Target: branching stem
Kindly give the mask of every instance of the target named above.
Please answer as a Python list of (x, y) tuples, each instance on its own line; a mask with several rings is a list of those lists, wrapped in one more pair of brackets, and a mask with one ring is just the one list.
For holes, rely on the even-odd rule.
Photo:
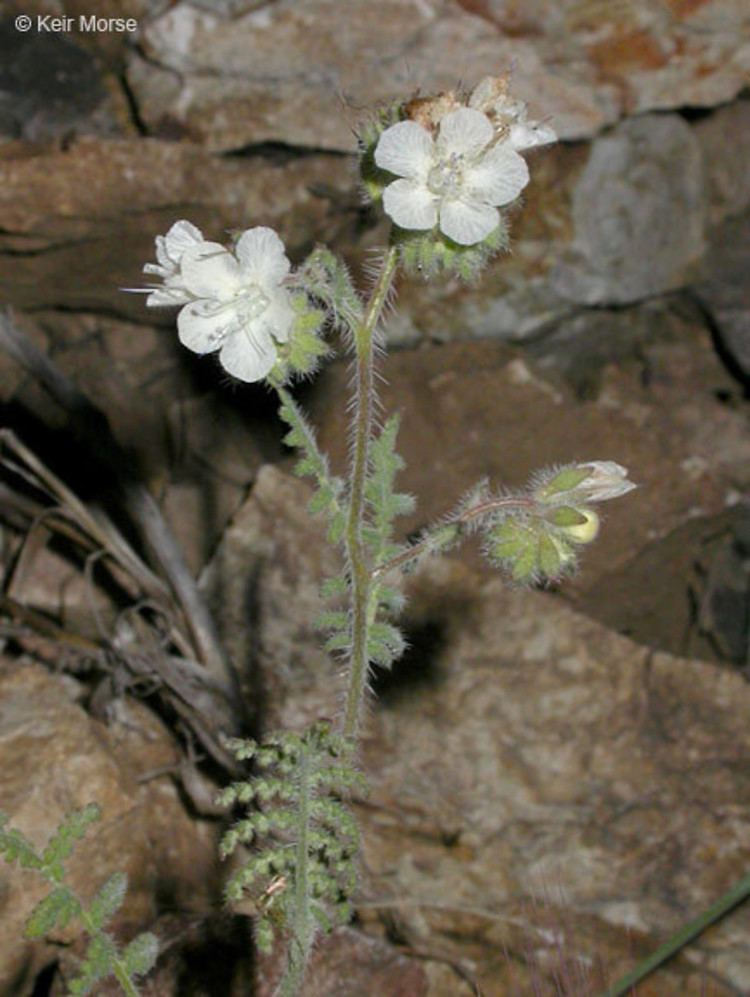
[(353, 452), (350, 483), (350, 502), (346, 533), (346, 543), (350, 566), (352, 593), (352, 644), (350, 656), (347, 695), (342, 730), (344, 737), (353, 742), (357, 735), (367, 678), (368, 613), (371, 577), (362, 535), (363, 518), (365, 509), (365, 494), (374, 397), (373, 374), (374, 334), (389, 293), (397, 265), (397, 250), (392, 246), (387, 252), (363, 320), (354, 330), (355, 370), (356, 386)]
[[(495, 512), (514, 508), (523, 509), (533, 508), (535, 504), (534, 499), (527, 496), (505, 496), (498, 498), (484, 501), (443, 521), (438, 528), (442, 529), (452, 526), (466, 526), (476, 519), (491, 515)], [(374, 569), (370, 578), (374, 581), (418, 558), (431, 547), (432, 531), (428, 531), (422, 538), (411, 545), (406, 549)]]

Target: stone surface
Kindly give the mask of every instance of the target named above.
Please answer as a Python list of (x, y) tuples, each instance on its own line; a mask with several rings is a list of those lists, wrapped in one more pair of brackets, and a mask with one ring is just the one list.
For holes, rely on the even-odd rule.
[(319, 591), (323, 580), (341, 570), (339, 556), (321, 544), (321, 522), (310, 523), (307, 506), (313, 492), (305, 485), (270, 464), (259, 471), (253, 491), (228, 528), (201, 581), (231, 660), (238, 670), (246, 699), (267, 729), (301, 726), (312, 718), (330, 716), (340, 696), (339, 667), (321, 650), (322, 638), (313, 623), (325, 606)]
[[(304, 983), (304, 997), (360, 997), (382, 995), (392, 997), (433, 997), (421, 961), (401, 953), (392, 945), (350, 928), (339, 928), (329, 936), (324, 936), (317, 942)], [(281, 959), (261, 958), (258, 970), (257, 991), (253, 991), (256, 997), (272, 997), (279, 981), (282, 966)]]
[[(520, 897), (554, 897), (568, 924), (599, 922), (634, 932), (639, 951), (650, 948), (732, 886), (749, 859), (750, 841), (746, 756), (750, 690), (742, 678), (706, 664), (647, 651), (555, 603), (549, 595), (507, 591), (500, 579), (478, 585), (467, 571), (445, 562), (432, 566), (415, 585), (409, 616), (413, 629), (435, 628), (431, 653), (410, 654), (406, 675), (397, 671), (382, 684), (366, 737), (365, 762), (374, 790), (362, 810), (369, 895), (392, 896), (399, 927), (413, 943), (458, 956), (468, 923), (484, 922), (485, 953), (475, 965), (475, 978), (487, 994), (505, 994), (497, 974), (504, 961), (502, 938), (512, 937), (511, 920)], [(646, 988), (643, 993), (677, 993), (679, 973), (697, 993), (702, 967), (724, 985), (717, 992), (745, 991), (750, 983), (742, 939), (748, 927), (748, 911), (740, 910)], [(578, 954), (590, 965), (597, 955), (596, 930)], [(622, 953), (609, 953), (609, 978), (627, 968)], [(555, 934), (533, 945), (555, 960)]]
[(124, 95), (105, 77), (97, 60), (71, 36), (33, 29), (25, 34), (16, 29), (11, 17), (0, 19), (0, 136), (6, 138), (22, 138), (34, 141), (69, 139), (75, 135), (88, 134), (112, 135), (132, 129)]
[[(714, 354), (709, 333), (691, 318), (651, 308), (609, 325), (594, 314), (588, 336), (611, 337), (573, 380), (575, 390), (540, 357), (535, 364), (521, 354), (496, 343), (454, 343), (432, 348), (399, 351), (387, 359), (382, 397), (385, 411), (401, 411), (399, 449), (408, 464), (401, 477), (401, 488), (417, 496), (417, 511), (401, 524), (404, 533), (420, 528), (450, 510), (476, 481), (486, 475), (495, 486), (520, 487), (537, 468), (576, 460), (613, 459), (628, 467), (640, 490), (602, 510), (607, 519), (599, 539), (584, 556), (581, 573), (565, 591), (588, 590), (605, 573), (628, 561), (640, 548), (697, 515), (722, 512), (731, 492), (745, 489), (750, 471), (750, 448), (744, 411), (722, 403), (716, 394), (736, 392), (737, 388)], [(345, 413), (349, 375), (345, 364), (336, 364), (319, 376), (309, 400), (322, 448), (333, 454), (335, 468), (341, 468), (348, 452)]]
[(267, 4), (232, 19), (182, 1), (147, 23), (142, 32), (144, 54), (133, 53), (128, 76), (145, 121), (153, 132), (177, 128), (216, 149), (234, 149), (269, 140), (317, 148), (354, 149), (351, 127), (357, 116), (352, 110), (407, 96), (417, 90), (428, 92), (474, 81), (467, 74), (466, 52), (471, 52), (472, 75), (514, 66), (514, 85), (520, 97), (533, 101), (536, 114), (550, 117), (564, 138), (589, 137), (626, 114), (687, 105), (705, 107), (728, 101), (744, 88), (750, 73), (749, 12), (742, 0), (673, 0), (666, 5), (653, 0), (615, 4), (577, 0), (521, 4), (507, 0), (388, 0), (375, 6), (363, 0), (351, 0), (343, 18), (341, 6), (332, 0), (316, 0), (300, 5), (288, 0)]
[(705, 207), (701, 156), (697, 140), (688, 125), (678, 116), (650, 115), (627, 121), (593, 144), (590, 158), (573, 196), (573, 214), (575, 234), (571, 250), (554, 266), (552, 285), (561, 296), (584, 305), (623, 304), (668, 291), (690, 282), (704, 251)]
[(728, 219), (713, 233), (704, 268), (705, 279), (697, 286), (696, 293), (712, 317), (721, 348), (740, 377), (750, 379), (750, 213), (746, 212), (740, 216)]
[(196, 146), (171, 142), (83, 139), (64, 150), (34, 149), (19, 142), (0, 147), (0, 209), (4, 220), (0, 243), (0, 296), (18, 308), (46, 306), (113, 313), (139, 321), (173, 323), (174, 311), (146, 311), (142, 295), (124, 294), (121, 288), (143, 286), (142, 266), (154, 256), (154, 235), (165, 232), (174, 221), (185, 216), (204, 229), (206, 237), (224, 239), (226, 230), (271, 223), (289, 242), (292, 255), (330, 234), (329, 201), (310, 192), (316, 179), (332, 190), (338, 184), (350, 186), (348, 163), (340, 157), (318, 157), (314, 163), (214, 158)]
[[(567, 982), (566, 994), (595, 994), (731, 886), (750, 857), (750, 817), (746, 765), (750, 689), (740, 677), (718, 667), (645, 649), (566, 607), (550, 594), (508, 591), (499, 577), (490, 578), (453, 559), (432, 562), (413, 579), (405, 622), (411, 648), (390, 674), (376, 673), (364, 741), (364, 763), (374, 790), (357, 808), (364, 830), (364, 881), (357, 908), (369, 933), (394, 935), (421, 956), (432, 997), (471, 993), (473, 984), (492, 997), (543, 992), (553, 978)], [(268, 695), (268, 726), (304, 724), (336, 710), (341, 695), (338, 668), (319, 651), (319, 637), (305, 623), (318, 608), (317, 582), (334, 568), (322, 546), (323, 529), (302, 517), (310, 488), (269, 468), (264, 470), (206, 579), (226, 610), (222, 621), (240, 654), (256, 647), (254, 687)], [(742, 909), (642, 988), (645, 997), (675, 993), (727, 995), (746, 989), (750, 981), (744, 950), (749, 915)], [(381, 994), (384, 989), (364, 983), (340, 993)], [(255, 590), (261, 595), (254, 616), (245, 608)]]
[(696, 123), (694, 130), (702, 151), (704, 163), (704, 173), (710, 199), (710, 219), (714, 224), (722, 221), (728, 216), (739, 214), (750, 207), (750, 101), (746, 98), (717, 109), (714, 113)]
[[(115, 871), (127, 872), (130, 884), (127, 901), (116, 922), (126, 938), (151, 926), (166, 897), (171, 906), (204, 912), (218, 888), (215, 865), (215, 833), (212, 824), (189, 817), (167, 771), (178, 762), (177, 747), (171, 735), (146, 707), (129, 699), (120, 702), (118, 720), (108, 726), (92, 719), (75, 700), (82, 693), (76, 682), (26, 662), (4, 660), (0, 672), (0, 809), (38, 846), (44, 845), (66, 813), (95, 801), (102, 807), (103, 820), (94, 826), (68, 862), (71, 883), (87, 898)], [(3, 931), (0, 946), (0, 987), (3, 993), (29, 993), (34, 975), (45, 963), (72, 957), (58, 946), (75, 938), (70, 929), (33, 944), (23, 939), (23, 921), (46, 891), (34, 874), (3, 865), (0, 869)]]

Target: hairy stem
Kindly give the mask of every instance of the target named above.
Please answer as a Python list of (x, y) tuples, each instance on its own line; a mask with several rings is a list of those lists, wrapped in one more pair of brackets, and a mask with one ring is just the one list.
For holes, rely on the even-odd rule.
[(374, 394), (373, 371), (374, 334), (388, 296), (397, 265), (397, 250), (392, 246), (387, 253), (363, 319), (354, 330), (356, 382), (353, 454), (350, 483), (350, 502), (346, 533), (346, 545), (350, 563), (352, 594), (352, 645), (350, 655), (348, 685), (342, 732), (345, 738), (353, 742), (357, 735), (367, 679), (368, 665), (367, 647), (369, 626), (368, 612), (371, 578), (362, 533)]
[(623, 997), (631, 992), (633, 987), (652, 973), (731, 910), (750, 896), (750, 874), (748, 874), (713, 905), (696, 918), (685, 925), (653, 953), (611, 987), (601, 994), (600, 997)]
[(310, 749), (304, 745), (299, 760), (299, 796), (298, 800), (299, 816), (299, 835), (296, 843), (294, 915), (287, 953), (287, 965), (277, 992), (280, 997), (294, 997), (301, 993), (308, 959), (314, 935), (313, 915), (310, 909), (310, 898), (308, 869), (309, 827), (311, 794), (310, 765)]
[[(445, 520), (438, 525), (437, 530), (453, 526), (462, 527), (470, 524), (473, 520), (490, 515), (497, 511), (506, 510), (510, 508), (533, 508), (535, 504), (534, 500), (527, 496), (504, 496), (499, 498), (486, 500)], [(421, 556), (431, 548), (434, 530), (430, 530), (420, 539), (398, 554), (374, 569), (371, 574), (372, 580), (378, 580), (393, 570), (400, 568)]]

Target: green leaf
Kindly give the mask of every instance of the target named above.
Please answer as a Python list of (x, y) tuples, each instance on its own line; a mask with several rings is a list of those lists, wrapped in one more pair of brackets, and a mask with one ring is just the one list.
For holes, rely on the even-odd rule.
[(46, 866), (53, 867), (59, 866), (71, 853), (77, 841), (84, 837), (90, 825), (101, 819), (101, 810), (97, 804), (92, 803), (81, 809), (74, 811), (66, 817), (60, 825), (44, 851), (42, 857)]
[(45, 936), (55, 927), (62, 929), (69, 923), (72, 918), (80, 913), (80, 905), (67, 887), (62, 886), (56, 888), (41, 901), (36, 906), (26, 921), (25, 934), (28, 938), (40, 938)]
[(90, 993), (93, 986), (112, 972), (116, 955), (116, 948), (111, 938), (105, 934), (98, 934), (91, 939), (77, 977), (69, 983), (69, 993), (75, 997), (81, 997)]
[(96, 930), (101, 930), (111, 919), (123, 904), (127, 891), (128, 879), (126, 874), (119, 872), (109, 877), (96, 894), (90, 905), (88, 913)]
[(593, 470), (589, 467), (573, 466), (562, 469), (550, 480), (537, 490), (537, 498), (543, 500), (574, 489), (589, 477)]
[(562, 565), (562, 560), (560, 552), (552, 539), (545, 534), (541, 533), (539, 537), (539, 558), (538, 562), (540, 571), (544, 577), (551, 579), (559, 575)]
[(546, 517), (548, 521), (559, 527), (579, 526), (587, 523), (587, 517), (578, 510), (568, 506), (562, 506), (555, 509), (554, 512)]
[(121, 960), (127, 973), (131, 977), (139, 977), (148, 973), (154, 966), (158, 957), (159, 949), (158, 939), (151, 933), (142, 933), (130, 942), (123, 952)]

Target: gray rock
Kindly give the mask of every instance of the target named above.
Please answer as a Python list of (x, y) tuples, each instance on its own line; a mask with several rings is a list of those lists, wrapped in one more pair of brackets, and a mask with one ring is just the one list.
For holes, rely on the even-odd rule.
[(42, 31), (19, 32), (9, 18), (0, 22), (0, 135), (37, 141), (83, 133), (113, 134), (118, 131), (116, 116), (104, 84), (100, 68), (92, 54), (65, 35)]
[(721, 346), (737, 372), (746, 378), (750, 378), (750, 212), (739, 217), (728, 220), (712, 234), (710, 248), (706, 257), (706, 278), (696, 289), (698, 296), (713, 318)]
[(677, 115), (649, 115), (627, 121), (593, 143), (590, 159), (576, 187), (573, 200), (574, 238), (572, 247), (554, 269), (551, 277), (554, 288), (561, 296), (584, 305), (621, 304), (673, 290), (690, 282), (705, 249), (704, 233), (706, 209), (700, 148), (690, 127)]
[(722, 107), (696, 124), (694, 130), (703, 154), (705, 175), (710, 202), (710, 220), (714, 224), (750, 208), (750, 100), (744, 99)]
[(744, 0), (714, 0), (666, 5), (640, 0), (624, 3), (537, 0), (524, 6), (497, 1), (452, 3), (448, 0), (348, 0), (346, 4), (324, 0), (281, 0), (261, 6), (225, 0), (218, 9), (204, 0), (182, 0), (143, 26), (143, 53), (132, 52), (128, 74), (143, 119), (153, 131), (177, 127), (214, 149), (235, 149), (257, 142), (276, 141), (317, 148), (353, 150), (352, 128), (364, 108), (423, 92), (455, 87), (459, 81), (469, 85), (487, 72), (512, 69), (517, 95), (532, 103), (535, 116), (549, 117), (563, 138), (590, 137), (628, 113), (693, 105), (705, 108), (730, 100), (747, 84), (750, 48), (746, 42), (750, 13)]

